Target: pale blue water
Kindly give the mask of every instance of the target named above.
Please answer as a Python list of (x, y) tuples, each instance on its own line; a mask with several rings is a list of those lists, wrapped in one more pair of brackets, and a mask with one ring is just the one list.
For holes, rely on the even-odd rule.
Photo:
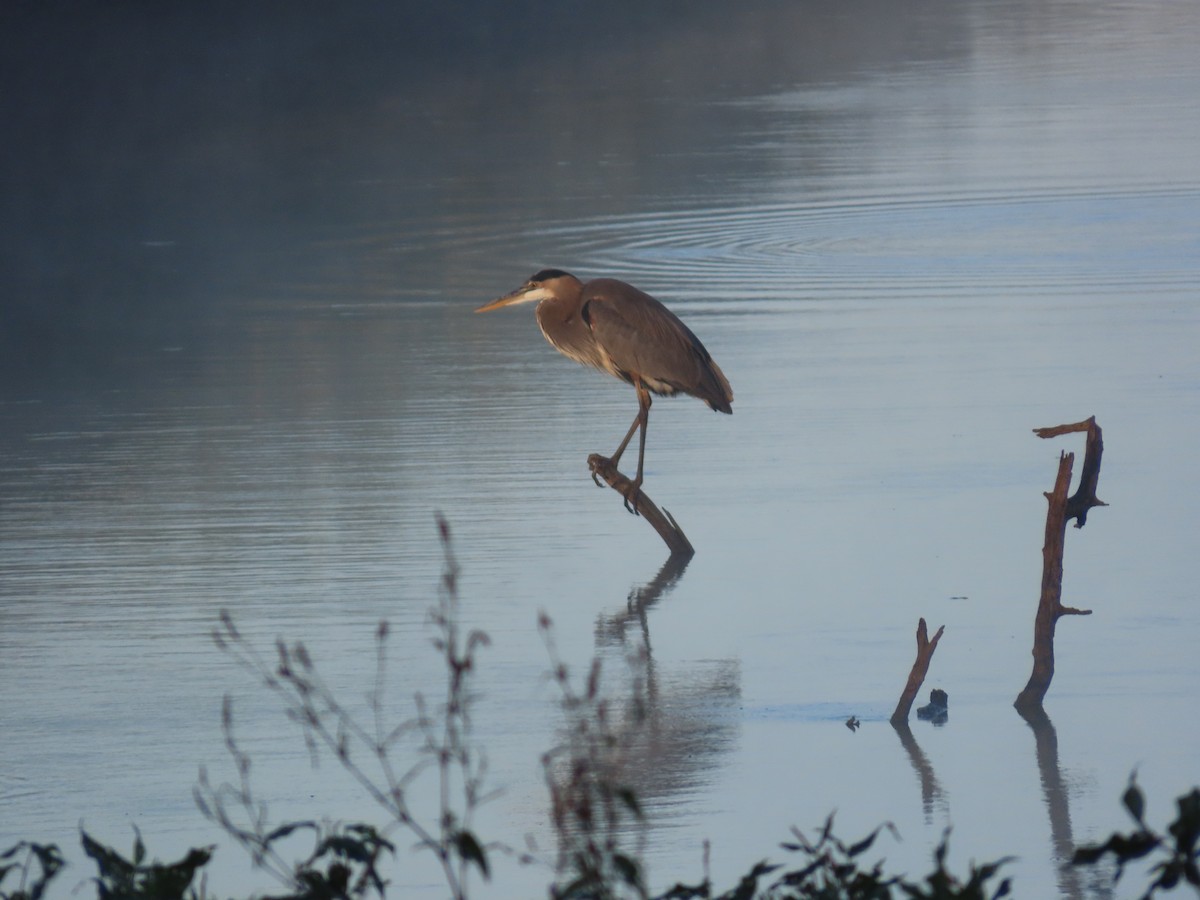
[[(315, 772), (295, 727), (207, 638), (222, 608), (268, 653), (276, 636), (306, 641), (331, 682), (357, 703), (370, 686), (374, 625), (392, 622), (396, 698), (440, 684), (425, 622), (441, 566), (433, 513), (444, 513), (456, 534), (465, 622), (488, 632), (476, 721), (500, 795), (478, 823), (485, 835), (553, 848), (538, 758), (556, 739), (558, 722), (535, 618), (550, 614), (563, 655), (580, 673), (599, 652), (619, 693), (624, 651), (650, 646), (653, 724), (632, 751), (650, 818), (645, 853), (655, 887), (699, 879), (705, 839), (718, 887), (833, 810), (847, 839), (892, 820), (905, 840), (880, 843), (896, 870), (920, 875), (947, 824), (953, 865), (1012, 854), (1018, 896), (1108, 896), (1107, 875), (1058, 873), (1065, 847), (1127, 825), (1117, 800), (1135, 766), (1156, 823), (1200, 776), (1193, 459), (1200, 419), (1200, 63), (1200, 11), (1188, 3), (1092, 4), (941, 4), (904, 15), (863, 5), (700, 13), (676, 25), (588, 34), (588, 49), (500, 69), (470, 57), (417, 74), (343, 32), (296, 20), (273, 44), (218, 33), (190, 39), (210, 68), (152, 57), (184, 100), (38, 83), (78, 143), (23, 157), (52, 192), (8, 215), (11, 308), (0, 416), (0, 849), (20, 839), (60, 842), (71, 860), (56, 897), (90, 876), (76, 827), (127, 850), (135, 823), (159, 857), (217, 842), (209, 887), (222, 896), (273, 888), (195, 808), (190, 793), (202, 764), (216, 780), (234, 777), (218, 727), (222, 694), (235, 694), (238, 731), (275, 817), (372, 819), (374, 811), (327, 759)], [(691, 399), (654, 404), (645, 490), (681, 521), (698, 554), (641, 620), (627, 612), (629, 594), (656, 577), (666, 553), (650, 529), (589, 482), (586, 455), (612, 451), (636, 409), (631, 390), (556, 356), (526, 310), (471, 314), (543, 265), (629, 279), (671, 305), (701, 337), (734, 384), (734, 416), (716, 416)], [(1099, 509), (1067, 541), (1064, 601), (1095, 613), (1059, 623), (1058, 672), (1046, 704), (1057, 736), (1057, 793), (1012, 702), (1028, 676), (1045, 504), (1060, 450), (1082, 451), (1082, 440), (1038, 441), (1031, 429), (1096, 415), (1106, 434)], [(927, 683), (950, 692), (949, 724), (913, 723), (913, 736), (937, 780), (933, 795), (887, 720), (911, 663), (918, 617), (947, 626)], [(481, 897), (538, 896), (549, 874), (501, 859)], [(397, 896), (445, 896), (430, 861), (405, 855), (393, 878)], [(319, 89), (301, 77), (302, 46), (323, 59), (364, 58)], [(1136, 876), (1112, 894), (1136, 896)]]

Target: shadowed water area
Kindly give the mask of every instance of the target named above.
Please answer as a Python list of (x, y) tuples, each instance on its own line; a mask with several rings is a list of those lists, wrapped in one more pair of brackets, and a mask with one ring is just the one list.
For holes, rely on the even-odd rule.
[[(21, 839), (59, 842), (72, 864), (55, 888), (62, 897), (91, 875), (76, 829), (127, 850), (135, 823), (160, 858), (216, 842), (209, 887), (221, 897), (276, 889), (192, 802), (199, 766), (217, 781), (235, 778), (219, 726), (222, 696), (233, 695), (237, 732), (274, 819), (373, 820), (375, 811), (329, 758), (314, 770), (299, 730), (209, 637), (223, 608), (267, 656), (277, 637), (304, 642), (330, 684), (356, 704), (372, 689), (376, 624), (391, 622), (390, 700), (402, 716), (414, 691), (437, 695), (443, 677), (427, 623), (443, 563), (434, 513), (453, 528), (463, 622), (483, 631), (475, 725), (498, 796), (476, 823), (482, 836), (554, 850), (539, 758), (562, 734), (537, 616), (550, 615), (561, 655), (580, 676), (599, 654), (617, 704), (644, 702), (647, 724), (631, 748), (630, 777), (646, 808), (645, 859), (654, 889), (702, 879), (705, 840), (719, 889), (832, 812), (848, 840), (891, 820), (904, 840), (879, 839), (890, 871), (921, 875), (948, 825), (951, 868), (1008, 854), (1018, 896), (1135, 897), (1143, 881), (1063, 868), (1074, 846), (1128, 825), (1118, 799), (1135, 767), (1156, 824), (1200, 777), (1193, 453), (1200, 444), (1200, 13), (1195, 3), (933, 2), (902, 7), (874, 2), (575, 6), (442, 4), (435, 13), (367, 2), (318, 13), (284, 3), (167, 8), (86, 3), (70, 14), (19, 4), (0, 12), (0, 111), (6, 124), (0, 228), (0, 850)], [(472, 311), (546, 266), (631, 281), (669, 305), (701, 338), (733, 385), (733, 417), (715, 415), (692, 398), (656, 400), (648, 433), (645, 491), (677, 518), (698, 552), (686, 567), (670, 567), (658, 536), (588, 478), (587, 454), (612, 452), (637, 408), (632, 389), (556, 355), (524, 306), (477, 317)], [(1046, 504), (1061, 449), (1082, 454), (1082, 440), (1039, 441), (1031, 430), (1095, 415), (1104, 429), (1103, 507), (1067, 536), (1063, 601), (1095, 612), (1060, 622), (1047, 719), (1025, 722), (1011, 707), (1029, 673)], [(887, 722), (910, 666), (920, 616), (945, 629), (925, 686), (949, 692), (949, 722), (897, 732)], [(543, 896), (551, 873), (499, 856), (480, 897)], [(400, 838), (394, 896), (443, 897), (435, 865)]]

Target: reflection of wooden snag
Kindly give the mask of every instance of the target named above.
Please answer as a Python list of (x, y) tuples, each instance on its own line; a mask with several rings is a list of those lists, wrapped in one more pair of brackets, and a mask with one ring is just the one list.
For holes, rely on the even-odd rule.
[(625, 611), (615, 615), (598, 617), (596, 625), (597, 645), (619, 645), (625, 642), (626, 628), (635, 623), (640, 626), (645, 651), (649, 653), (649, 628), (647, 612), (652, 607), (678, 583), (692, 557), (692, 553), (672, 553), (651, 581), (630, 591)]
[[(672, 554), (685, 554), (689, 557), (694, 554), (694, 549), (683, 532), (668, 511), (659, 509), (650, 499), (643, 490), (638, 490), (637, 511), (656, 531), (666, 544)], [(591, 454), (588, 458), (588, 464), (594, 478), (601, 478), (611, 487), (624, 497), (628, 496), (633, 486), (632, 482), (613, 465), (611, 460), (598, 454)]]
[(932, 815), (935, 804), (946, 810), (947, 804), (945, 794), (938, 781), (932, 764), (917, 742), (907, 721), (893, 719), (892, 724), (914, 768), (921, 786), (923, 812), (927, 823), (932, 822)]
[(1036, 754), (1046, 808), (1048, 812), (1054, 857), (1058, 863), (1058, 895), (1062, 897), (1082, 897), (1075, 867), (1068, 865), (1074, 853), (1076, 845), (1072, 832), (1069, 802), (1069, 793), (1059, 762), (1056, 730), (1044, 708), (1039, 705), (1034, 707), (1017, 707), (1019, 713), (1035, 734)]
[(916, 634), (917, 646), (917, 656), (911, 670), (905, 687), (890, 720), (894, 726), (906, 725), (912, 704), (924, 681), (934, 652), (944, 630), (944, 625), (939, 628), (933, 638), (929, 640), (926, 621), (921, 617)]
[(1048, 438), (1076, 432), (1087, 432), (1084, 462), (1081, 470), (1079, 486), (1074, 495), (1068, 496), (1074, 458), (1074, 453), (1061, 453), (1054, 490), (1045, 494), (1049, 505), (1046, 521), (1041, 592), (1036, 618), (1033, 651), (1034, 665), (1028, 682), (1013, 705), (1020, 711), (1040, 709), (1054, 674), (1054, 637), (1057, 620), (1064, 615), (1090, 615), (1092, 611), (1063, 606), (1061, 602), (1063, 570), (1063, 558), (1067, 520), (1076, 518), (1076, 528), (1084, 527), (1089, 509), (1107, 505), (1096, 497), (1096, 492), (1103, 448), (1102, 433), (1093, 416), (1081, 422), (1033, 430), (1040, 438)]

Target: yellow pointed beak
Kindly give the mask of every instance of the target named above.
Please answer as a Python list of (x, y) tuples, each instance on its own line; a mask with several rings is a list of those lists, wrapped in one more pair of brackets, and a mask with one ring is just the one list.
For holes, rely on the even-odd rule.
[(487, 312), (507, 306), (542, 299), (531, 285), (526, 284), (503, 296), (479, 307), (474, 311), (478, 313)]

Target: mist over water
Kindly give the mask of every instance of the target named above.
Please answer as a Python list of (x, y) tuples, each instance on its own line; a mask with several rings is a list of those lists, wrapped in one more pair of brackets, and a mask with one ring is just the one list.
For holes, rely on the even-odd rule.
[[(4, 197), (0, 228), (0, 850), (21, 839), (59, 842), (71, 860), (59, 897), (90, 875), (76, 827), (127, 850), (135, 823), (160, 859), (217, 842), (209, 885), (222, 896), (275, 888), (196, 809), (190, 793), (202, 764), (217, 781), (235, 776), (218, 728), (222, 695), (233, 694), (238, 732), (274, 818), (371, 819), (374, 812), (328, 759), (314, 771), (298, 731), (208, 637), (222, 608), (267, 653), (276, 637), (304, 641), (333, 685), (358, 699), (370, 688), (376, 623), (392, 623), (396, 703), (441, 684), (426, 622), (442, 566), (434, 511), (454, 529), (464, 622), (485, 631), (477, 725), (500, 796), (478, 825), (486, 836), (553, 847), (538, 757), (562, 735), (536, 615), (552, 617), (560, 652), (580, 674), (598, 653), (618, 702), (630, 699), (626, 656), (643, 652), (650, 711), (633, 770), (647, 810), (646, 857), (654, 887), (699, 879), (705, 839), (718, 887), (836, 808), (839, 834), (851, 839), (892, 820), (905, 840), (879, 845), (894, 870), (920, 874), (947, 825), (953, 866), (1009, 854), (1019, 896), (1135, 896), (1138, 881), (1060, 869), (1072, 846), (1126, 825), (1117, 800), (1135, 767), (1156, 823), (1197, 779), (1195, 529), (1188, 477), (1198, 439), (1200, 316), (1200, 10), (1189, 4), (1052, 3), (686, 5), (582, 10), (537, 2), (497, 9), (450, 3), (424, 13), (365, 3), (317, 13), (282, 4), (174, 9), (86, 4), (71, 14), (18, 5), (1, 14)], [(683, 571), (666, 570), (660, 540), (587, 477), (587, 454), (612, 452), (637, 408), (631, 389), (560, 358), (539, 336), (530, 308), (472, 315), (543, 266), (627, 279), (666, 302), (699, 335), (734, 385), (734, 416), (715, 416), (691, 398), (655, 402), (647, 445), (646, 492), (677, 517), (698, 553)], [(1048, 730), (1028, 726), (1010, 707), (1028, 675), (1045, 506), (1060, 450), (1082, 453), (1082, 442), (1037, 440), (1031, 430), (1095, 415), (1105, 431), (1100, 508), (1067, 537), (1063, 602), (1095, 611), (1060, 623)], [(949, 691), (950, 722), (899, 734), (886, 723), (911, 662), (920, 616), (946, 629), (925, 686)], [(537, 896), (550, 874), (505, 860), (479, 896)], [(393, 882), (400, 897), (442, 897), (430, 860), (403, 856)]]

